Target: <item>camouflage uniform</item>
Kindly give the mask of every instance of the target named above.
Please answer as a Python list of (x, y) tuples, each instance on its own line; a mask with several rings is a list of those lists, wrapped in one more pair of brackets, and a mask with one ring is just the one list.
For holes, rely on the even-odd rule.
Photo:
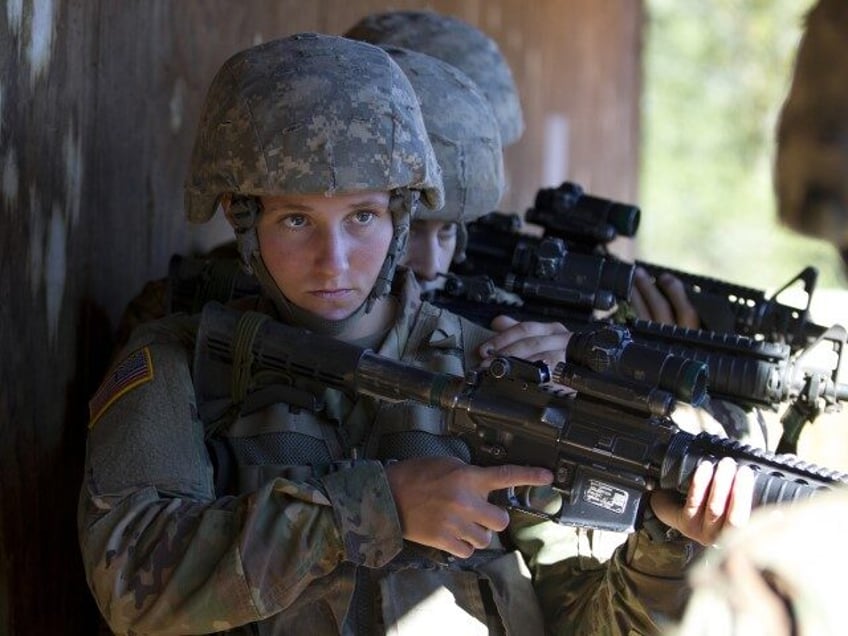
[[(325, 413), (292, 412), (283, 404), (237, 418), (218, 433), (236, 457), (237, 479), (230, 494), (216, 494), (213, 468), (208, 457), (190, 374), (195, 319), (178, 316), (137, 329), (121, 362), (103, 385), (108, 387), (130, 373), (138, 383), (108, 404), (103, 389), (92, 402), (92, 423), (80, 515), (83, 556), (91, 587), (107, 620), (116, 633), (220, 633), (255, 621), (259, 633), (378, 633), (388, 624), (400, 635), (422, 622), (427, 629), (444, 627), (447, 633), (542, 634), (542, 610), (551, 631), (576, 634), (657, 633), (653, 615), (672, 611), (681, 598), (683, 569), (696, 550), (688, 540), (651, 544), (643, 532), (635, 533), (605, 566), (580, 558), (582, 534), (564, 527), (515, 518), (510, 538), (529, 558), (538, 604), (524, 560), (496, 543), (465, 561), (404, 541), (384, 469), (387, 461), (428, 454), (464, 456), (464, 447), (446, 435), (442, 412), (417, 405), (388, 406), (327, 391)], [(419, 290), (409, 276), (399, 295), (404, 310), (378, 349), (381, 354), (439, 371), (461, 374), (468, 364), (463, 357), (491, 334), (470, 323), (419, 301)], [(424, 614), (414, 611), (424, 589), (440, 590)], [(470, 631), (458, 607), (477, 619), (476, 631)], [(561, 558), (570, 549), (574, 559)], [(272, 311), (267, 304), (252, 308)], [(483, 625), (494, 620), (489, 633)]]
[[(572, 529), (516, 518), (510, 534), (464, 561), (404, 540), (384, 467), (391, 461), (425, 455), (466, 457), (467, 449), (448, 435), (442, 412), (417, 405), (385, 405), (327, 390), (326, 409), (316, 414), (280, 403), (230, 419), (212, 435), (201, 420), (193, 383), (196, 318), (177, 315), (139, 328), (92, 400), (89, 438), (79, 512), (80, 543), (89, 586), (112, 629), (118, 634), (193, 633), (424, 633), (443, 627), (447, 633), (539, 634), (547, 628), (562, 633), (644, 633), (657, 631), (653, 617), (674, 607), (684, 567), (695, 548), (687, 541), (648, 543), (644, 532), (635, 533), (604, 567), (576, 568), (562, 556), (576, 553), (579, 538)], [(386, 292), (416, 197), (435, 208), (441, 204), (441, 183), (412, 92), (395, 63), (379, 48), (312, 34), (272, 42), (231, 58), (213, 82), (195, 152), (187, 198), (190, 219), (206, 221), (217, 208), (219, 193), (334, 192), (377, 189), (391, 191), (395, 236), (375, 297)], [(400, 311), (389, 331), (362, 345), (375, 346), (381, 354), (434, 370), (461, 374), (477, 362), (473, 353), (492, 333), (421, 301), (420, 290), (409, 275), (393, 284)], [(377, 105), (392, 124), (383, 129), (342, 111), (319, 107), (318, 94), (342, 104), (349, 94), (365, 116)], [(251, 225), (242, 218), (238, 234), (240, 255), (258, 274), (263, 266)], [(288, 321), (298, 318), (260, 276), (267, 298), (250, 307)], [(214, 465), (210, 451), (223, 447), (233, 461)], [(304, 72), (309, 63), (337, 77), (328, 79)], [(249, 125), (270, 106), (274, 114), (259, 126)], [(256, 148), (243, 145), (242, 135), (267, 143)], [(362, 144), (378, 144), (379, 154), (362, 153)], [(235, 479), (221, 479), (225, 468), (234, 468)], [(304, 94), (313, 108), (297, 110)], [(514, 542), (525, 558), (502, 544)], [(336, 165), (339, 157), (353, 157), (347, 165)], [(274, 81), (255, 81), (270, 71)], [(355, 131), (359, 148), (346, 136)], [(312, 148), (308, 161), (295, 160)], [(208, 156), (222, 161), (210, 168)]]
[(705, 553), (692, 570), (690, 577), (693, 593), (682, 621), (667, 633), (671, 636), (836, 636), (845, 633), (844, 603), (841, 586), (837, 584), (848, 565), (842, 549), (848, 529), (848, 491), (843, 488), (791, 506), (768, 506), (756, 510), (745, 527), (722, 535), (720, 546)]
[[(392, 625), (418, 602), (423, 584), (452, 593), (454, 599), (440, 618), (449, 630), (464, 624), (448, 620), (451, 607), (461, 606), (486, 625), (488, 596), (482, 595), (478, 579), (484, 582), (510, 633), (541, 622), (523, 561), (503, 549), (480, 551), (467, 563), (404, 541), (384, 469), (385, 461), (428, 454), (467, 456), (467, 448), (446, 435), (441, 411), (424, 407), (381, 405), (369, 399), (354, 400), (328, 389), (325, 413), (292, 412), (281, 404), (235, 419), (217, 433), (235, 460), (237, 476), (226, 495), (216, 494), (212, 466), (206, 452), (189, 366), (193, 320), (176, 317), (137, 329), (128, 347), (124, 367), (139, 359), (141, 383), (102, 411), (98, 397), (93, 401), (86, 484), (81, 511), (85, 563), (95, 594), (111, 627), (117, 631), (191, 633), (222, 631), (255, 621), (261, 633), (373, 633), (382, 625)], [(434, 369), (461, 374), (464, 366), (461, 328), (478, 329), (419, 301), (419, 288), (409, 278), (400, 296), (404, 311), (379, 348), (379, 353)], [(266, 304), (251, 309), (274, 310)], [(422, 616), (431, 627), (433, 616)]]

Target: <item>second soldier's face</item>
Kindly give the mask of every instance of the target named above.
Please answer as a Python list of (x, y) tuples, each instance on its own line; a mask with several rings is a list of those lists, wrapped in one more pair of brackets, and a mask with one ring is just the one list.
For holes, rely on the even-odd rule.
[(389, 195), (384, 192), (365, 192), (329, 197), (322, 195), (293, 195), (262, 197), (263, 211), (259, 218), (257, 230), (262, 258), (270, 274), (285, 297), (301, 308), (329, 320), (340, 320), (348, 317), (365, 301), (373, 288), (388, 251), (393, 234), (392, 216), (388, 209)]
[(448, 273), (455, 252), (457, 241), (457, 224), (448, 222), (435, 220), (414, 220), (411, 225), (407, 250), (402, 263), (414, 272), (417, 280), (425, 291), (437, 287), (439, 283), (438, 274)]

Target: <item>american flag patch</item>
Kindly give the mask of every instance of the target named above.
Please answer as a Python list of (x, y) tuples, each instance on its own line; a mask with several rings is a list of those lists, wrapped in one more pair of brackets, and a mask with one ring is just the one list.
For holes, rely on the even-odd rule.
[(153, 379), (154, 375), (152, 361), (148, 347), (143, 347), (128, 356), (109, 373), (89, 403), (90, 418), (89, 423), (89, 428), (93, 427), (99, 419), (114, 402), (129, 391)]

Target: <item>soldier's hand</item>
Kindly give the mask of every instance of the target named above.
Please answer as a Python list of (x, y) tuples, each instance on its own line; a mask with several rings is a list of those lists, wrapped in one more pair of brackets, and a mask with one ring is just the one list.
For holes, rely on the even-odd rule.
[(504, 530), (510, 521), (507, 511), (488, 501), (490, 492), (511, 487), (549, 485), (552, 481), (553, 475), (547, 469), (510, 465), (483, 467), (469, 465), (451, 457), (421, 457), (392, 463), (386, 469), (388, 478), (400, 519), (405, 539), (446, 551), (460, 558), (472, 556), (473, 550), (488, 547), (494, 533)]
[(695, 308), (689, 300), (682, 282), (679, 278), (668, 273), (662, 273), (655, 282), (653, 278), (643, 267), (636, 267), (630, 302), (633, 309), (639, 318), (666, 324), (674, 324), (681, 327), (700, 328), (700, 320)]
[(514, 356), (534, 361), (541, 360), (552, 366), (565, 360), (565, 350), (572, 333), (559, 322), (536, 322), (532, 321), (520, 322), (502, 314), (491, 322), (491, 328), (498, 333), (480, 346), (479, 353), (484, 362), (495, 356)]
[(706, 461), (701, 462), (695, 470), (685, 501), (681, 506), (678, 494), (660, 490), (652, 494), (650, 503), (657, 517), (669, 526), (675, 528), (685, 536), (704, 545), (712, 545), (725, 527), (740, 527), (747, 523), (751, 511), (755, 476), (752, 470), (745, 466), (738, 466), (732, 458), (723, 458), (716, 464)]

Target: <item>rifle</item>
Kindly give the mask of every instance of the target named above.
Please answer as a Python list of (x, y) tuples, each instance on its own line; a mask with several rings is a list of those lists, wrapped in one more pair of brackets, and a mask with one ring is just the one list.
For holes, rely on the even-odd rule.
[[(573, 310), (611, 310), (621, 299), (629, 300), (635, 271), (634, 265), (606, 256), (569, 251), (564, 240), (557, 237), (534, 237), (516, 230), (516, 222), (520, 228), (520, 219), (515, 215), (506, 217), (491, 213), (467, 225), (468, 235), (465, 261), (453, 266), (452, 272), (465, 277), (487, 276), (498, 286), (521, 297), (525, 301)], [(504, 226), (494, 225), (502, 221)]]
[[(783, 433), (777, 448), (779, 453), (795, 453), (802, 426), (814, 421), (820, 413), (838, 411), (848, 396), (848, 385), (838, 382), (842, 356), (848, 335), (842, 326), (834, 325), (803, 349), (793, 350), (788, 344), (761, 340), (733, 334), (687, 328), (638, 319), (630, 319), (625, 323), (633, 342), (701, 362), (709, 368), (709, 393), (714, 397), (727, 400), (749, 409), (756, 407), (777, 411), (782, 404), (789, 404), (781, 417)], [(589, 311), (581, 311), (536, 302), (508, 303), (498, 302), (495, 284), (485, 276), (471, 279), (449, 274), (444, 289), (427, 292), (426, 298), (435, 304), (483, 325), (488, 325), (495, 316), (504, 314), (520, 321), (558, 321), (576, 334), (611, 323), (596, 320)]]
[[(788, 404), (781, 418), (783, 433), (777, 447), (778, 453), (795, 453), (802, 428), (823, 413), (838, 411), (848, 396), (848, 386), (837, 381), (846, 342), (846, 330), (837, 325), (830, 328), (814, 343), (802, 350), (794, 351), (786, 344), (633, 319), (626, 323), (630, 339), (636, 344), (661, 350), (667, 354), (693, 359), (709, 367), (709, 393), (714, 397), (727, 400), (747, 408), (763, 408), (775, 411)], [(597, 321), (588, 303), (577, 300), (571, 303), (551, 304), (534, 299), (510, 303), (502, 300), (502, 295), (490, 277), (448, 274), (443, 289), (426, 292), (425, 299), (482, 325), (489, 325), (496, 315), (507, 314), (518, 320), (557, 321), (576, 333), (600, 329), (611, 324)], [(224, 258), (188, 259), (175, 255), (170, 263), (169, 310), (197, 313), (209, 299), (224, 302), (261, 291), (257, 281), (242, 271), (237, 260)], [(830, 346), (830, 358), (822, 361), (822, 352)]]
[[(496, 247), (497, 267), (490, 263), (486, 270), (501, 272), (501, 283), (508, 290), (522, 295), (528, 311), (536, 315), (548, 315), (551, 320), (587, 322), (596, 310), (611, 310), (621, 294), (628, 298), (635, 269), (630, 265), (599, 256), (566, 253), (560, 239), (542, 240), (538, 246), (517, 236), (509, 236), (511, 245), (502, 247), (511, 255), (511, 262), (504, 266), (500, 249)], [(241, 297), (261, 293), (261, 288), (257, 280), (243, 271), (237, 258), (227, 257), (187, 258), (174, 254), (170, 261), (166, 312), (198, 313), (207, 301), (227, 302)], [(441, 291), (424, 297), (438, 302), (437, 296), (445, 301), (465, 305), (465, 311), (503, 295), (489, 276), (461, 276), (448, 274), (444, 295)], [(472, 304), (463, 303), (465, 299), (471, 300)]]
[(688, 357), (706, 364), (710, 371), (709, 391), (711, 395), (743, 406), (765, 408), (776, 411), (781, 404), (788, 404), (780, 419), (783, 431), (777, 447), (777, 453), (795, 453), (801, 430), (808, 423), (812, 423), (820, 413), (840, 411), (843, 402), (848, 400), (848, 385), (838, 382), (842, 357), (848, 334), (842, 325), (834, 325), (804, 349), (793, 351), (789, 345), (756, 340), (747, 337), (698, 330), (640, 320), (627, 322), (635, 341), (649, 346), (656, 346), (671, 354)]
[(467, 318), (475, 323), (488, 327), (497, 315), (509, 315), (518, 320), (530, 320), (557, 321), (570, 328), (584, 325), (594, 320), (595, 312), (592, 294), (583, 292), (579, 289), (560, 287), (560, 302), (554, 303), (535, 297), (523, 298), (513, 293), (509, 293), (497, 286), (491, 277), (484, 275), (464, 275), (453, 273), (439, 274), (443, 281), (442, 288), (427, 290), (422, 293), (422, 299), (440, 307)]
[[(802, 428), (817, 418), (819, 414), (841, 410), (841, 402), (848, 400), (848, 388), (837, 381), (846, 339), (845, 330), (836, 324), (806, 349), (792, 352), (788, 345), (729, 334), (697, 330), (633, 319), (626, 323), (633, 343), (663, 351), (667, 354), (693, 359), (709, 367), (709, 391), (712, 396), (750, 408), (757, 407), (777, 411), (780, 406), (788, 404), (781, 418), (783, 433), (777, 447), (778, 453), (795, 453)], [(487, 327), (497, 315), (506, 314), (518, 320), (558, 321), (574, 332), (597, 330), (610, 324), (597, 321), (588, 301), (580, 300), (578, 291), (572, 303), (547, 303), (533, 298), (516, 302), (504, 302), (500, 291), (490, 277), (447, 274), (444, 288), (424, 293), (424, 299)], [(170, 260), (169, 311), (197, 313), (209, 299), (224, 302), (260, 292), (258, 281), (242, 271), (237, 260), (230, 258), (187, 259), (176, 255)], [(830, 345), (832, 358), (822, 363), (820, 352)]]
[[(643, 518), (647, 492), (660, 488), (686, 493), (697, 463), (729, 457), (755, 470), (754, 505), (797, 501), (814, 496), (817, 492), (848, 482), (848, 475), (707, 434), (693, 435), (679, 429), (671, 417), (675, 401), (672, 394), (633, 377), (598, 372), (572, 362), (558, 364), (552, 374), (546, 364), (514, 358), (497, 358), (488, 369), (474, 369), (463, 377), (426, 370), (375, 354), (370, 350), (278, 323), (263, 314), (233, 311), (215, 302), (205, 305), (199, 325), (194, 367), (196, 391), (201, 419), (213, 422), (234, 405), (244, 413), (278, 402), (319, 411), (323, 408), (322, 395), (329, 388), (393, 403), (412, 401), (444, 411), (448, 432), (466, 442), (473, 462), (480, 465), (518, 464), (546, 467), (554, 474), (553, 488), (560, 498), (557, 506), (534, 507), (532, 499), (515, 492), (506, 493), (508, 507), (562, 524), (617, 531), (633, 531)], [(574, 347), (573, 357), (596, 354), (595, 347), (588, 338)], [(550, 381), (570, 386), (578, 391), (567, 396)], [(601, 346), (600, 360), (619, 349)]]
[[(795, 351), (805, 347), (823, 335), (828, 328), (811, 322), (809, 310), (818, 275), (815, 267), (807, 267), (768, 298), (764, 291), (716, 279), (637, 260), (635, 264), (644, 268), (654, 279), (664, 272), (672, 274), (683, 282), (688, 297), (698, 312), (703, 328), (712, 331), (733, 333), (789, 344)], [(541, 228), (545, 237), (555, 237), (564, 240), (569, 249), (585, 253), (606, 253), (606, 245), (617, 236), (634, 237), (639, 224), (640, 208), (585, 194), (579, 185), (565, 182), (556, 188), (546, 188), (538, 190), (533, 206), (525, 212), (525, 221)], [(488, 241), (488, 236), (510, 225), (515, 232), (520, 230), (520, 222), (482, 217), (480, 225), (488, 227), (488, 232), (474, 232), (475, 240)], [(784, 291), (801, 286), (806, 303), (800, 306), (784, 304), (778, 300)]]

